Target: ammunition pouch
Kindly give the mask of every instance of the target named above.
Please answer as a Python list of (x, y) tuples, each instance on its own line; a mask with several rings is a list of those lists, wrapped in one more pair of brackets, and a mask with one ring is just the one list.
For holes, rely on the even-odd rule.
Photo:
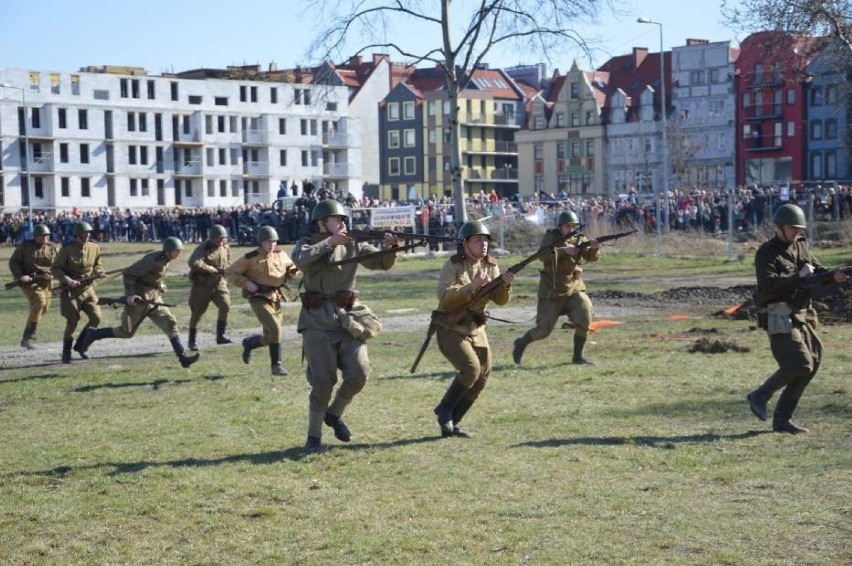
[(782, 334), (790, 334), (793, 329), (793, 321), (791, 317), (793, 310), (786, 302), (778, 302), (776, 303), (771, 303), (766, 307), (767, 317), (767, 331), (769, 335)]
[(333, 301), (336, 306), (347, 312), (352, 310), (359, 295), (358, 291), (354, 290), (340, 290), (335, 293), (333, 297), (325, 295), (319, 292), (311, 291), (304, 292), (300, 294), (301, 303), (304, 308), (311, 310), (321, 308), (324, 301)]
[(486, 312), (469, 311), (459, 320), (458, 324), (467, 326), (472, 325), (479, 327), (483, 326), (486, 324), (488, 316)]
[(321, 292), (317, 292), (307, 291), (309, 292), (304, 292), (299, 295), (303, 308), (311, 310), (318, 309), (322, 307), (323, 300), (323, 296)]
[(362, 304), (358, 303), (353, 305), (348, 311), (340, 305), (337, 311), (338, 317), (342, 327), (346, 330), (354, 337), (360, 340), (365, 341), (375, 336), (381, 331), (382, 323), (378, 318), (369, 308)]
[(359, 295), (358, 291), (352, 290), (340, 290), (335, 293), (334, 297), (334, 301), (337, 306), (348, 312), (352, 310), (353, 306)]

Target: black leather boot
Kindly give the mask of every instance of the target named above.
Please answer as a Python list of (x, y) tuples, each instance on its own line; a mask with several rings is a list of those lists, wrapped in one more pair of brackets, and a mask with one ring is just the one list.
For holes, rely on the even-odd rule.
[(468, 390), (459, 382), (457, 376), (448, 388), (440, 403), (435, 407), (434, 412), (437, 417), (438, 423), (441, 429), (441, 435), (445, 438), (453, 435), (453, 411)]
[(512, 356), (514, 363), (520, 366), (522, 359), (526, 346), (520, 337), (514, 341)]
[(34, 349), (34, 345), (31, 343), (35, 330), (35, 325), (32, 323), (28, 323), (24, 329), (21, 341), (20, 346), (29, 350)]
[(88, 359), (87, 351), (92, 344), (96, 341), (105, 338), (112, 338), (115, 336), (113, 328), (97, 328), (87, 327), (86, 329), (77, 340), (74, 346), (74, 350), (78, 352), (82, 359)]
[(201, 354), (197, 353), (191, 355), (187, 355), (178, 335), (174, 337), (170, 338), (170, 342), (183, 368), (188, 368), (199, 359), (200, 355)]
[(62, 363), (68, 364), (71, 363), (71, 355), (73, 340), (73, 338), (65, 338), (63, 341), (63, 348), (62, 355), (61, 359)]
[(86, 352), (88, 348), (91, 344), (91, 340), (87, 342), (87, 335), (90, 328), (87, 324), (81, 331), (73, 345), (73, 350), (78, 352), (82, 359), (88, 359)]
[(574, 334), (574, 351), (572, 361), (573, 364), (580, 365), (595, 365), (594, 362), (583, 357), (583, 352), (587, 337)]
[(196, 352), (199, 350), (197, 344), (197, 328), (190, 328), (188, 334), (188, 349), (191, 351)]
[(227, 324), (227, 321), (217, 321), (217, 327), (216, 334), (217, 332), (216, 341), (217, 345), (231, 344), (234, 342), (226, 336), (225, 332)]
[(243, 348), (242, 359), (245, 364), (250, 364), (252, 355), (252, 350), (261, 346), (262, 339), (262, 335), (253, 335), (242, 340), (242, 344)]
[(351, 431), (340, 416), (336, 416), (326, 412), (324, 419), (324, 423), (333, 429), (336, 438), (343, 442), (350, 442), (351, 438)]
[(278, 376), (286, 376), (289, 372), (284, 367), (281, 361), (281, 343), (276, 343), (274, 344), (269, 344), (269, 348), (271, 364), (271, 374)]

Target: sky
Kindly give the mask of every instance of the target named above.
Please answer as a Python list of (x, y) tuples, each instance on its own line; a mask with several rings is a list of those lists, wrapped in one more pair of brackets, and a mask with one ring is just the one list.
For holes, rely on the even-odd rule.
[[(106, 0), (0, 0), (0, 67), (45, 71), (73, 72), (90, 65), (141, 66), (153, 75), (199, 68), (221, 68), (231, 65), (260, 65), (264, 69), (274, 62), (280, 68), (317, 64), (307, 52), (307, 47), (328, 21), (322, 14), (306, 10), (303, 0), (144, 0), (138, 3)], [(736, 47), (742, 37), (721, 22), (720, 9), (721, 0), (614, 0), (622, 14), (605, 16), (598, 25), (577, 28), (583, 37), (593, 42), (593, 60), (578, 50), (565, 51), (547, 63), (547, 72), (552, 73), (555, 67), (566, 73), (575, 57), (582, 68), (598, 67), (612, 56), (630, 53), (633, 47), (647, 47), (653, 53), (660, 49), (660, 26), (636, 23), (637, 17), (644, 17), (662, 23), (664, 50), (684, 44), (687, 37), (714, 41), (731, 40)], [(440, 45), (440, 35), (430, 41), (431, 29), (423, 25), (405, 24), (389, 32), (390, 40), (421, 41), (421, 48)], [(505, 50), (493, 52), (487, 59), (492, 68), (543, 62), (541, 54)], [(348, 56), (359, 47), (357, 38), (353, 38)], [(472, 0), (455, 0), (454, 5), (470, 4)], [(392, 56), (395, 63), (405, 61)]]

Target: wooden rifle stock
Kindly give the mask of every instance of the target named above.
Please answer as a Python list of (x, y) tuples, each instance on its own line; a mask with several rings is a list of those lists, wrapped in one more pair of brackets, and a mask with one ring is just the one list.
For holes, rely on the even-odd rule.
[[(28, 274), (34, 281), (41, 281), (53, 279), (52, 278), (51, 274), (48, 272), (40, 272), (42, 271)], [(25, 285), (19, 280), (7, 283), (4, 286), (6, 290), (8, 290)]]
[[(97, 274), (91, 274), (93, 275), (84, 276), (76, 280), (83, 286), (90, 284), (88, 283), (93, 283), (101, 279)], [(60, 293), (64, 291), (73, 290), (64, 283), (51, 289), (52, 294)], [(123, 269), (117, 269), (103, 273), (106, 278), (107, 277), (123, 272)]]
[(831, 271), (826, 271), (814, 274), (807, 277), (796, 280), (792, 280), (776, 289), (771, 293), (759, 288), (752, 296), (756, 308), (762, 308), (775, 299), (782, 297), (795, 290), (801, 288), (808, 290), (814, 289), (822, 285), (832, 283), (835, 273), (842, 273), (848, 275), (852, 274), (852, 265), (841, 267)]
[[(123, 296), (121, 297), (99, 297), (97, 303), (99, 305), (105, 305), (117, 308), (120, 306), (127, 306), (127, 296)], [(155, 308), (163, 306), (164, 307), (176, 307), (176, 304), (167, 303), (159, 301), (155, 301), (143, 298), (139, 299), (136, 304), (146, 304)]]

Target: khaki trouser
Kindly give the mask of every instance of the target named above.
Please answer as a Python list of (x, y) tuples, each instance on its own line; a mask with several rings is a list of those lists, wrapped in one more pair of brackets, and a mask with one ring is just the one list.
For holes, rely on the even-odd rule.
[(80, 319), (80, 313), (82, 312), (86, 314), (88, 318), (87, 326), (96, 328), (100, 325), (102, 318), (100, 306), (97, 303), (97, 296), (94, 288), (91, 286), (78, 295), (76, 293), (73, 295), (67, 291), (61, 292), (60, 307), (60, 311), (62, 315), (66, 320), (66, 325), (64, 333), (64, 339), (72, 339)]
[(345, 331), (303, 330), (302, 334), (304, 355), (307, 361), (307, 380), (311, 387), (309, 398), (309, 408), (311, 412), (324, 414), (331, 401), (333, 390), (338, 380), (337, 373), (339, 367), (343, 382), (336, 395), (335, 404), (343, 408), (364, 388), (371, 370), (365, 342), (355, 338)]
[(28, 323), (34, 324), (38, 324), (43, 316), (47, 313), (51, 302), (52, 296), (51, 292), (49, 288), (35, 287), (22, 287), (22, 291), (28, 301), (29, 307)]
[(458, 380), (467, 390), (480, 380), (487, 380), (492, 370), (492, 357), (489, 343), (485, 334), (480, 334), (477, 339), (483, 346), (474, 346), (470, 337), (439, 327), (436, 332), (436, 336), (439, 349), (445, 357), (458, 372)]
[(536, 326), (525, 333), (520, 339), (524, 346), (530, 343), (547, 338), (552, 332), (560, 316), (567, 315), (569, 319), (575, 326), (575, 335), (582, 337), (587, 336), (592, 319), (592, 303), (586, 293), (581, 292), (568, 297), (553, 299), (539, 299), (536, 318)]
[(262, 297), (251, 297), (249, 303), (258, 320), (261, 324), (263, 332), (261, 345), (277, 344), (282, 342), (282, 335), (283, 313), (280, 305), (280, 301), (271, 301)]
[(169, 339), (178, 336), (177, 320), (167, 307), (153, 307), (149, 304), (142, 303), (132, 306), (126, 306), (122, 314), (121, 325), (114, 328), (114, 333), (116, 338), (130, 338), (135, 334), (142, 321), (147, 317), (167, 335)]
[(189, 324), (189, 328), (197, 328), (210, 303), (214, 303), (218, 310), (217, 321), (227, 322), (231, 303), (228, 288), (217, 284), (211, 285), (194, 284), (191, 289), (188, 303), (190, 307), (191, 313)]

